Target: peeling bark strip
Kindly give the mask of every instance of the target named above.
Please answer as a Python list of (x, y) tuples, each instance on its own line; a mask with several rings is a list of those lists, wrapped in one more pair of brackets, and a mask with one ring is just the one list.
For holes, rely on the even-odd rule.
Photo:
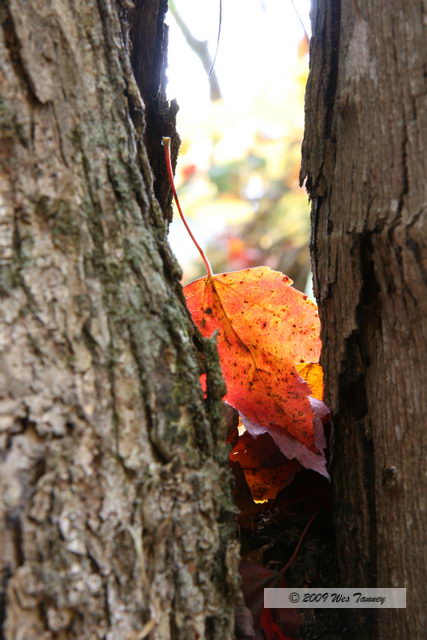
[[(176, 284), (177, 266), (166, 242), (166, 222), (154, 194), (152, 173), (146, 150), (138, 135), (144, 124), (144, 107), (130, 67), (128, 42), (133, 3), (126, 0), (7, 0), (0, 5), (0, 160), (1, 190), (0, 223), (0, 636), (3, 640), (110, 639), (231, 639), (237, 552), (232, 536), (233, 521), (219, 400), (223, 390), (214, 348), (195, 337)], [(209, 404), (204, 404), (198, 384), (199, 368), (193, 339), (205, 353), (210, 391)], [(160, 1), (136, 2), (159, 12)], [(153, 71), (144, 57), (148, 77)]]
[(378, 640), (393, 638), (424, 638), (427, 624), (425, 604), (427, 600), (425, 543), (427, 496), (425, 467), (427, 396), (426, 391), (427, 321), (427, 110), (427, 14), (423, 0), (367, 3), (356, 0), (325, 0), (314, 3), (310, 71), (306, 100), (306, 121), (302, 175), (312, 200), (312, 251), (315, 287), (322, 321), (323, 361), (326, 371), (327, 400), (335, 415), (336, 434), (334, 475), (340, 567), (342, 586), (407, 587), (408, 610), (384, 610), (376, 619), (363, 612), (351, 611), (351, 638), (357, 622), (360, 637)]

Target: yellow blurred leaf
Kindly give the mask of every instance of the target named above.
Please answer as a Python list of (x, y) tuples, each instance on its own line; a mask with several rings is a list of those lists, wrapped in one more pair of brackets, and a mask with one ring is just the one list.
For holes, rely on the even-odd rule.
[(309, 385), (311, 389), (311, 395), (319, 400), (323, 400), (323, 371), (321, 365), (318, 363), (302, 363), (295, 366), (298, 373)]

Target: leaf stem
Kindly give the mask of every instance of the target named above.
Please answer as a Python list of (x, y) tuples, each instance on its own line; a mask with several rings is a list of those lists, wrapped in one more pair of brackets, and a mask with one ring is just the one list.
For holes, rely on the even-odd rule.
[(297, 556), (305, 536), (311, 525), (315, 519), (319, 514), (325, 504), (327, 495), (312, 515), (306, 525), (304, 529), (299, 538), (298, 542), (292, 555), (285, 566), (280, 569), (279, 574), (283, 576), (293, 563)]
[(213, 277), (213, 272), (207, 256), (196, 240), (188, 224), (181, 208), (180, 204), (174, 183), (174, 179), (171, 161), (170, 146), (171, 137), (163, 137), (162, 142), (164, 149), (165, 160), (169, 181), (173, 196), (181, 218), (184, 225), (191, 238), (198, 250), (204, 263), (209, 277)]

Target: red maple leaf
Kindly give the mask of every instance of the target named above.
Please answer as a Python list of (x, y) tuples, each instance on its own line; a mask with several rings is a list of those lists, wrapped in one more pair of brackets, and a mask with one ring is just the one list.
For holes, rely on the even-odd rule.
[(184, 287), (185, 298), (193, 320), (203, 335), (209, 337), (216, 333), (221, 366), (227, 386), (226, 401), (241, 412), (250, 421), (267, 427), (274, 425), (281, 427), (311, 450), (316, 451), (313, 428), (313, 415), (308, 397), (311, 393), (310, 388), (297, 372), (295, 364), (317, 361), (320, 353), (319, 322), (316, 305), (303, 294), (292, 287), (292, 281), (286, 276), (267, 267), (256, 267), (239, 271), (216, 275), (210, 274)]

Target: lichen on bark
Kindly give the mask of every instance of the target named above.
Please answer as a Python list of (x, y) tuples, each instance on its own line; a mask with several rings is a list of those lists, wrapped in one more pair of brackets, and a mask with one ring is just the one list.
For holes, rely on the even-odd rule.
[[(107, 0), (9, 0), (0, 7), (0, 56), (2, 73), (0, 115), (2, 201), (0, 227), (1, 304), (0, 365), (0, 569), (1, 627), (4, 638), (87, 638), (224, 639), (232, 636), (237, 548), (233, 538), (233, 512), (219, 407), (220, 388), (205, 402), (198, 384), (200, 368), (196, 345), (209, 356), (205, 358), (215, 381), (215, 354), (195, 334), (179, 292), (178, 267), (166, 242), (167, 220), (154, 192), (152, 166), (143, 137), (145, 108), (130, 65), (129, 27), (135, 8), (131, 2)], [(161, 15), (161, 3), (136, 2), (136, 7), (144, 6)]]

